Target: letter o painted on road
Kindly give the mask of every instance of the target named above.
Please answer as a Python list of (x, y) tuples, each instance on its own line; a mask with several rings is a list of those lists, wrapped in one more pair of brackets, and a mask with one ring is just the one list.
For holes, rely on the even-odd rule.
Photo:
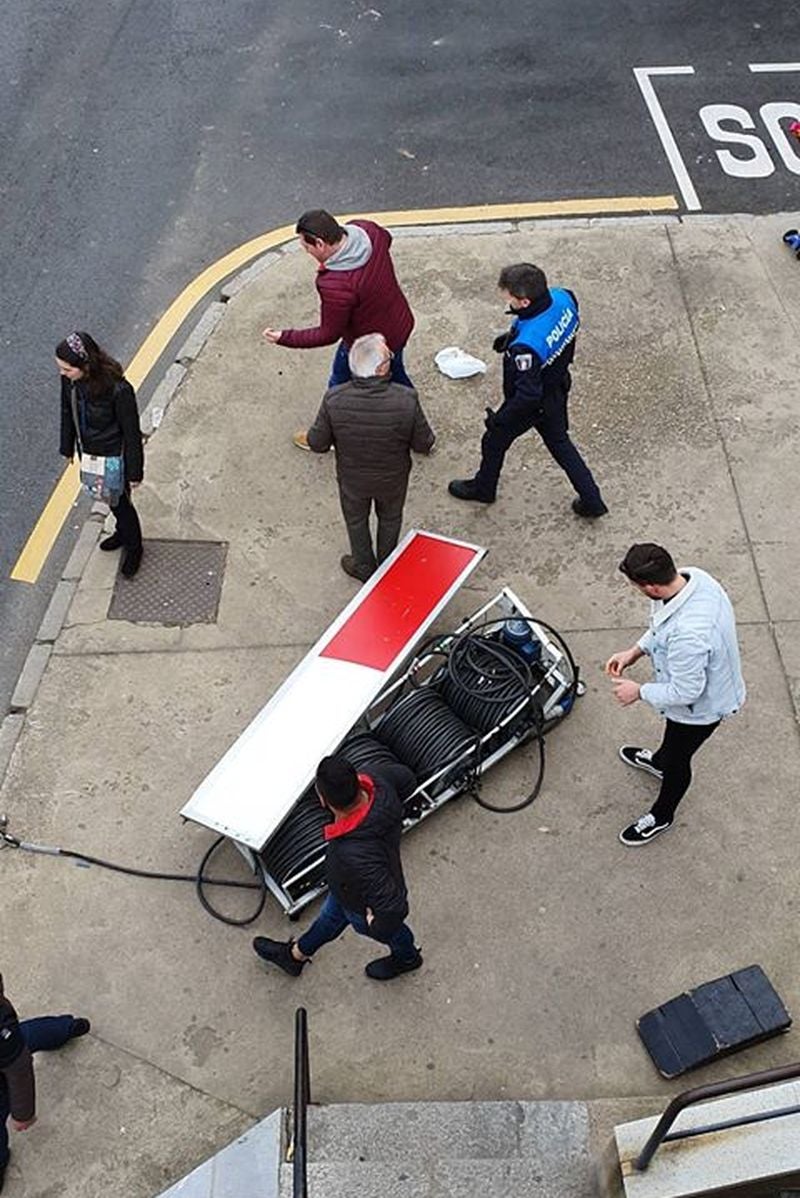
[(792, 174), (800, 174), (800, 154), (798, 150), (800, 143), (794, 139), (790, 139), (780, 122), (784, 119), (800, 120), (800, 103), (788, 101), (765, 103), (760, 109), (760, 115), (785, 166)]

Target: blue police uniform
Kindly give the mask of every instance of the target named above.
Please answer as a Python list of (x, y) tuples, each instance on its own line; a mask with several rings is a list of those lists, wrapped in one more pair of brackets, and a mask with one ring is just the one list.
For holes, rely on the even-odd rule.
[(569, 436), (567, 400), (571, 384), (569, 369), (574, 356), (576, 335), (580, 324), (577, 299), (571, 291), (552, 287), (546, 295), (518, 313), (509, 332), (497, 340), (494, 347), (503, 354), (503, 402), (497, 410), (487, 409), (480, 467), (473, 480), (451, 484), (451, 492), (458, 497), (493, 502), (506, 451), (516, 438), (535, 428), (554, 459), (566, 473), (578, 496), (576, 509), (583, 515), (601, 515), (607, 510), (592, 474)]

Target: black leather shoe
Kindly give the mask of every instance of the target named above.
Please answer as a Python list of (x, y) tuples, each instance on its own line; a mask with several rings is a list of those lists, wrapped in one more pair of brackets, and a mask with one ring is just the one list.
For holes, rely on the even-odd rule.
[(260, 958), (266, 962), (274, 964), (291, 976), (296, 977), (300, 975), (307, 961), (297, 961), (291, 953), (292, 941), (280, 942), (264, 937), (255, 937), (253, 941), (253, 949)]
[(73, 1019), (73, 1026), (70, 1039), (78, 1038), (87, 1035), (91, 1029), (91, 1025), (89, 1020), (83, 1017), (79, 1017)]
[(458, 499), (474, 501), (486, 504), (492, 504), (495, 500), (495, 496), (490, 497), (479, 493), (475, 479), (457, 480), (451, 481), (448, 485), (448, 491), (450, 495)]
[(370, 962), (365, 968), (366, 975), (374, 980), (390, 980), (405, 973), (413, 971), (421, 967), (423, 960), (422, 954), (417, 949), (417, 955), (414, 960), (407, 962), (400, 961), (391, 954)]
[(126, 550), (121, 567), (121, 572), (124, 576), (129, 578), (134, 576), (138, 572), (141, 562), (143, 554), (143, 549), (141, 545), (136, 547), (130, 547)]
[(366, 565), (359, 565), (352, 555), (345, 555), (340, 560), (340, 564), (343, 571), (349, 576), (362, 582), (366, 582), (374, 572), (374, 569)]
[(608, 509), (605, 504), (601, 502), (600, 506), (590, 507), (580, 498), (576, 498), (572, 502), (571, 506), (574, 513), (582, 518), (591, 519), (600, 517), (608, 513)]
[(114, 532), (113, 534), (100, 541), (99, 548), (104, 551), (113, 551), (121, 548), (123, 543), (118, 532)]

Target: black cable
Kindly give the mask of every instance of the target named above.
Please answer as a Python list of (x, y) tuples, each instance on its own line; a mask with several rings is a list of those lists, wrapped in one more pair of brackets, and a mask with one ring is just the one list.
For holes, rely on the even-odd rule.
[[(216, 919), (232, 926), (245, 926), (255, 921), (263, 910), (266, 900), (267, 891), (263, 876), (256, 882), (211, 878), (206, 877), (204, 872), (211, 858), (227, 837), (221, 836), (214, 841), (204, 855), (197, 874), (180, 874), (152, 871), (124, 865), (77, 851), (58, 847), (51, 848), (28, 843), (20, 840), (7, 832), (2, 832), (2, 838), (8, 847), (62, 857), (124, 875), (147, 879), (194, 883), (200, 901), (205, 910)], [(215, 909), (204, 892), (204, 887), (213, 885), (236, 889), (260, 890), (259, 905), (252, 915), (242, 919), (230, 917)]]

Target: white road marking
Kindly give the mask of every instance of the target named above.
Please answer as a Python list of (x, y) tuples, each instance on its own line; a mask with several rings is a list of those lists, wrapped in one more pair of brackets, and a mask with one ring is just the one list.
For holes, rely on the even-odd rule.
[(659, 137), (687, 209), (691, 211), (701, 210), (702, 206), (652, 83), (651, 76), (678, 75), (694, 75), (694, 68), (688, 64), (683, 66), (634, 68), (633, 72)]
[(800, 63), (753, 63), (748, 64), (750, 72), (757, 73), (775, 73), (800, 71)]

